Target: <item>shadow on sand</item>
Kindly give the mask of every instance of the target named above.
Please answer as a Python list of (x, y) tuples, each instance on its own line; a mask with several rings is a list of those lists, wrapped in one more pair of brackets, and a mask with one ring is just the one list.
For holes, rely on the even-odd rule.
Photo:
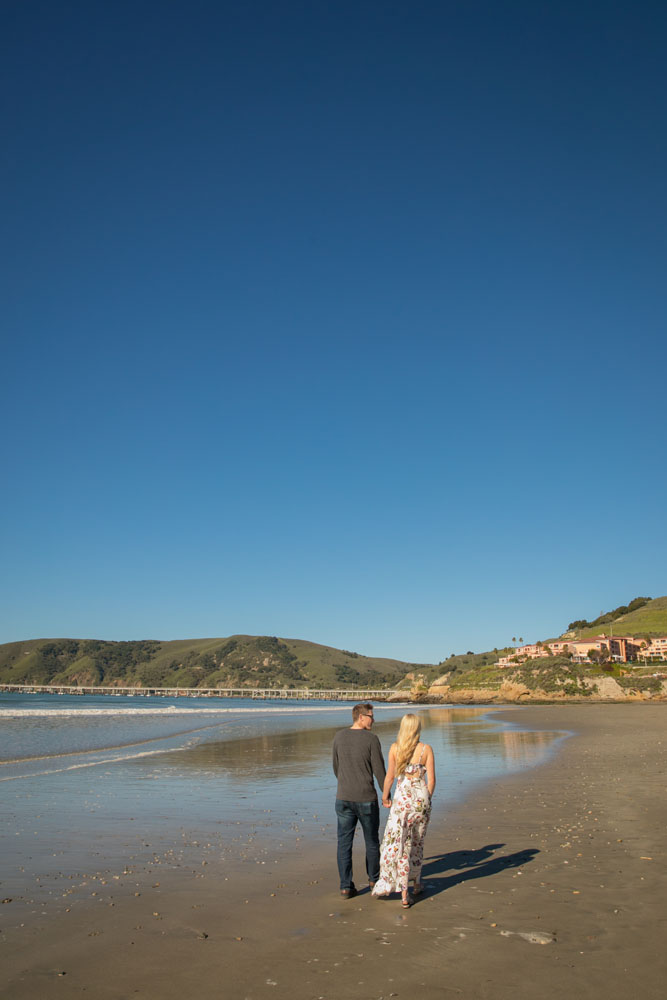
[[(533, 861), (539, 850), (532, 848), (505, 855), (496, 855), (495, 852), (503, 848), (504, 843), (487, 845), (475, 850), (463, 850), (430, 856), (424, 860), (422, 871), (423, 894), (413, 898), (414, 902), (433, 896), (467, 880), (485, 878), (499, 873), (508, 869), (521, 867)], [(443, 873), (453, 871), (453, 874), (443, 877)]]
[[(506, 855), (496, 855), (496, 851), (500, 850), (505, 844), (490, 844), (475, 850), (463, 850), (432, 856), (425, 859), (422, 870), (422, 881), (426, 883), (424, 895), (430, 896), (444, 891), (467, 880), (478, 879), (494, 875), (511, 868), (518, 868), (531, 862), (540, 851), (532, 848)], [(453, 874), (443, 877), (438, 877), (445, 873), (453, 870)]]

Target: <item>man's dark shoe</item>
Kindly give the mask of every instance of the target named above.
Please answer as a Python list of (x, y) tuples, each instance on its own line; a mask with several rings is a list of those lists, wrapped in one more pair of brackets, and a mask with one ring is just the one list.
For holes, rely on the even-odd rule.
[(357, 890), (354, 886), (350, 886), (352, 887), (340, 890), (340, 893), (342, 897), (347, 899), (352, 898), (357, 895)]

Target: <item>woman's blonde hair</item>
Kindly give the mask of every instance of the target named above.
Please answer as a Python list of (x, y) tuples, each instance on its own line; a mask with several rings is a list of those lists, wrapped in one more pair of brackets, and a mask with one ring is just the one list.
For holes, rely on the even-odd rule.
[(412, 713), (408, 713), (402, 717), (396, 743), (396, 771), (397, 775), (401, 775), (409, 764), (420, 739), (421, 726), (421, 722), (418, 716)]

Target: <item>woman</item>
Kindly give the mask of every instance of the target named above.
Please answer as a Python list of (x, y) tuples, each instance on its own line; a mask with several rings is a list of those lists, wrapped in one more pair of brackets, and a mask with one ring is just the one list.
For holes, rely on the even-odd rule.
[[(420, 742), (421, 722), (415, 714), (406, 714), (401, 721), (397, 739), (389, 751), (388, 768), (383, 789), (383, 806), (391, 808), (381, 847), (380, 876), (372, 891), (373, 897), (385, 896), (394, 891), (401, 891), (403, 907), (411, 906), (408, 883), (411, 877), (414, 881), (414, 895), (421, 893), (421, 872), (424, 839), (430, 816), (432, 795), (436, 784), (433, 750), (429, 745)], [(391, 788), (396, 777), (397, 783), (394, 799), (390, 800)]]

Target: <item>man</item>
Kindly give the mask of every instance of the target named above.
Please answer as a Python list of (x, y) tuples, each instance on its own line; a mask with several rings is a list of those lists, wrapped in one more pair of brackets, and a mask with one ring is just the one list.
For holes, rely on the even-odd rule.
[(358, 894), (352, 878), (352, 847), (357, 822), (361, 822), (366, 848), (366, 869), (371, 889), (379, 877), (379, 807), (373, 777), (382, 789), (385, 778), (385, 766), (379, 740), (371, 731), (374, 720), (373, 707), (371, 703), (360, 703), (353, 707), (353, 725), (336, 733), (333, 745), (333, 769), (338, 781), (336, 804), (337, 824), (337, 857), (341, 897), (350, 898)]

